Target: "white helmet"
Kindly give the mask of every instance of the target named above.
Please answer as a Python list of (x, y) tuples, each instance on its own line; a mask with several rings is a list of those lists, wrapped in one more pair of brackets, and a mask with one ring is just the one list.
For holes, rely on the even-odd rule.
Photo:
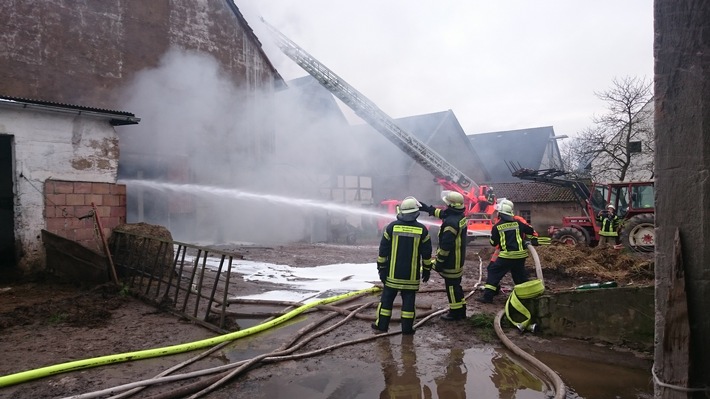
[(514, 216), (514, 204), (511, 200), (504, 199), (498, 204), (497, 205), (497, 209), (499, 213), (511, 216)]
[(615, 207), (611, 204), (610, 203), (607, 207), (607, 209), (615, 210)]
[(464, 209), (464, 198), (462, 194), (458, 192), (454, 191), (444, 191), (442, 198), (446, 205), (456, 209)]
[(416, 199), (415, 197), (409, 196), (404, 199), (401, 203), (399, 208), (400, 214), (407, 214), (411, 213), (418, 212), (421, 205)]

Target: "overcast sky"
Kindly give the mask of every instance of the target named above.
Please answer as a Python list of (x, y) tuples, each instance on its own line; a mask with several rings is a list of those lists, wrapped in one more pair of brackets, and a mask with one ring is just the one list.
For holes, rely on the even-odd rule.
[(276, 48), (259, 17), (263, 18), (332, 70), (394, 118), (452, 109), (467, 134), (545, 126), (553, 126), (557, 135), (573, 135), (591, 124), (592, 115), (604, 113), (605, 105), (593, 93), (608, 89), (615, 77), (634, 76), (651, 80), (653, 76), (653, 0), (357, 0), (234, 0), (259, 38), (268, 56), (284, 79), (289, 80), (308, 74)]

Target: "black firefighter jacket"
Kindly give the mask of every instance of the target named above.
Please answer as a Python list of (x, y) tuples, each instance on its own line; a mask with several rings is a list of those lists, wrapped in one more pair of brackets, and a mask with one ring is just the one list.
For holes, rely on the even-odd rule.
[(415, 220), (411, 221), (396, 220), (388, 225), (385, 229), (380, 243), (377, 264), (380, 276), (387, 275), (383, 282), (387, 287), (405, 290), (418, 290), (420, 281), (420, 269), (423, 263), (426, 269), (431, 269), (432, 245), (428, 230), (423, 224)]

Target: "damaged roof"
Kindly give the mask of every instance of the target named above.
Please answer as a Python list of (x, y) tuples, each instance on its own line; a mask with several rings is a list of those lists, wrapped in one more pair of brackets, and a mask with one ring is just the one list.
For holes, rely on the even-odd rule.
[(513, 162), (516, 166), (535, 170), (550, 168), (556, 164), (561, 166), (561, 158), (552, 126), (474, 134), (467, 136), (491, 177), (492, 182), (514, 182), (519, 180), (513, 176), (507, 164)]
[(533, 182), (504, 182), (502, 183), (496, 183), (492, 184), (495, 193), (498, 198), (507, 198), (514, 202), (537, 203), (562, 202), (578, 202), (570, 188), (563, 187), (559, 187), (548, 184)]

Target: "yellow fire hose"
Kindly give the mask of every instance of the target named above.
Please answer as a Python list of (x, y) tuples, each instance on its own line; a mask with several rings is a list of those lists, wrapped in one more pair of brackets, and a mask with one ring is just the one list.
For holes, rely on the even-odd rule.
[(74, 371), (104, 365), (163, 356), (192, 351), (237, 339), (259, 332), (263, 331), (289, 320), (311, 308), (370, 292), (374, 293), (380, 290), (379, 286), (362, 290), (351, 292), (303, 305), (293, 311), (267, 322), (250, 328), (203, 340), (161, 348), (150, 349), (74, 361), (11, 374), (0, 377), (0, 388), (24, 382), (70, 371)]

